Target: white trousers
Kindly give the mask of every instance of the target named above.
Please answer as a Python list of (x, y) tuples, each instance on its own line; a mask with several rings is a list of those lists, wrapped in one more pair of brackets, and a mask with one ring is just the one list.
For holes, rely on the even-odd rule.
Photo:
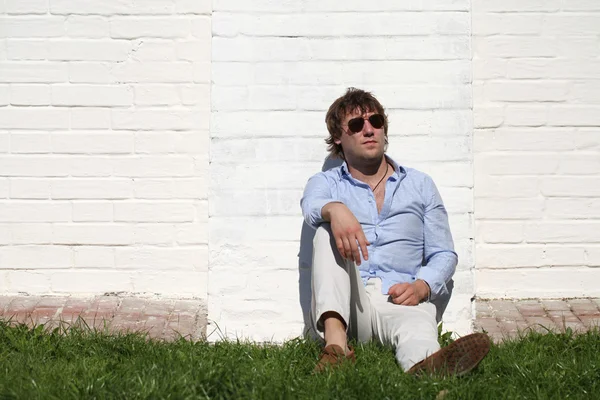
[(327, 312), (337, 312), (346, 323), (348, 336), (360, 342), (366, 342), (372, 339), (394, 347), (397, 361), (405, 371), (409, 369), (415, 364), (440, 349), (437, 339), (436, 307), (430, 303), (422, 303), (416, 306), (403, 306), (392, 303), (388, 295), (381, 294), (381, 280), (376, 278), (369, 280), (366, 286), (362, 282), (358, 269), (354, 262), (343, 259), (339, 253), (332, 235), (329, 224), (323, 224), (317, 229), (314, 239), (314, 247), (312, 269), (312, 293), (311, 316), (312, 328), (320, 337), (324, 339), (324, 328), (321, 316)]

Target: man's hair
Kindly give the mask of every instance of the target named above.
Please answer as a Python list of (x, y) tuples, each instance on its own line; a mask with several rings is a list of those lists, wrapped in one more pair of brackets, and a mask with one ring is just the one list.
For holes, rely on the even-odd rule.
[(345, 159), (342, 147), (333, 141), (340, 138), (343, 132), (342, 124), (347, 114), (358, 110), (362, 113), (375, 112), (384, 116), (384, 131), (386, 144), (387, 146), (388, 119), (383, 107), (375, 97), (369, 92), (352, 87), (349, 87), (345, 94), (333, 102), (326, 115), (325, 121), (329, 132), (329, 136), (325, 141), (328, 146), (328, 150), (330, 153), (330, 157)]

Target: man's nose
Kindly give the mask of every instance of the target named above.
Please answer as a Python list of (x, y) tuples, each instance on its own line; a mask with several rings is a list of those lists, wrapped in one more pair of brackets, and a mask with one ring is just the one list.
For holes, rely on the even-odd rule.
[(373, 135), (374, 133), (374, 129), (369, 120), (365, 118), (364, 122), (363, 131), (365, 135)]

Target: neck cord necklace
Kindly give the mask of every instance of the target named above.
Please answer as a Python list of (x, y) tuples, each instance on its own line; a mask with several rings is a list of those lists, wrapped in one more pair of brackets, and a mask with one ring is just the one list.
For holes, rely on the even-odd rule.
[(386, 162), (386, 170), (383, 176), (377, 184), (372, 190), (374, 192), (381, 183), (386, 176), (389, 168), (389, 163)]

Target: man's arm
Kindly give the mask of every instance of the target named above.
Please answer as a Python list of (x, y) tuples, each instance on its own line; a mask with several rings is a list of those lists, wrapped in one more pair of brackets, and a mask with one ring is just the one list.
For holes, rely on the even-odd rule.
[(366, 261), (368, 257), (367, 245), (371, 244), (367, 241), (361, 226), (356, 218), (346, 205), (332, 197), (330, 188), (326, 177), (321, 174), (318, 174), (310, 178), (306, 186), (301, 203), (304, 218), (307, 223), (315, 229), (323, 222), (330, 222), (332, 233), (336, 242), (337, 249), (342, 257), (354, 261), (357, 265), (361, 264), (361, 252)]
[(322, 223), (331, 220), (326, 220), (323, 215), (322, 212), (323, 207), (329, 203), (338, 201), (333, 198), (328, 181), (325, 175), (320, 173), (311, 177), (306, 184), (301, 202), (301, 206), (304, 219), (308, 225), (315, 229)]
[(448, 221), (448, 216), (441, 197), (432, 179), (428, 177), (425, 183), (424, 192), (428, 200), (425, 204), (424, 225), (424, 255), (425, 265), (423, 265), (417, 274), (417, 278), (427, 283), (431, 289), (430, 300), (434, 300), (438, 296), (449, 293), (446, 286), (454, 274), (458, 262), (458, 258), (454, 249), (454, 245)]

